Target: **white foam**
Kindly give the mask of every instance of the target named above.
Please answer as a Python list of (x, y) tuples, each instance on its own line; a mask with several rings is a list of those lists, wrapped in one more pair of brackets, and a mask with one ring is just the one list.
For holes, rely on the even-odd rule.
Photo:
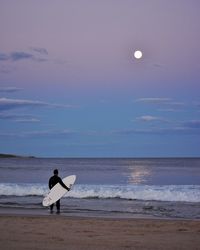
[(0, 195), (11, 196), (30, 196), (28, 195), (42, 196), (46, 193), (48, 192), (46, 186), (47, 185), (37, 184), (17, 184), (3, 183), (5, 184), (0, 184)]
[(196, 202), (200, 202), (200, 186), (190, 185), (185, 185), (177, 186), (173, 185), (163, 186), (158, 186), (136, 185), (115, 186), (87, 185), (89, 186), (81, 185), (78, 186), (66, 195), (70, 197), (81, 198), (117, 198), (135, 200), (133, 199), (142, 200), (146, 200), (169, 201), (175, 201)]
[[(137, 185), (122, 185), (118, 186), (114, 185), (75, 185), (70, 192), (67, 192), (66, 197), (79, 198), (113, 198), (126, 199), (135, 200), (133, 199), (142, 200), (172, 201), (196, 202), (200, 202), (200, 185), (167, 185), (163, 186)], [(0, 196), (4, 195), (7, 196), (28, 196), (30, 195), (43, 196), (49, 192), (47, 185), (43, 184), (16, 184), (2, 183), (0, 186)]]

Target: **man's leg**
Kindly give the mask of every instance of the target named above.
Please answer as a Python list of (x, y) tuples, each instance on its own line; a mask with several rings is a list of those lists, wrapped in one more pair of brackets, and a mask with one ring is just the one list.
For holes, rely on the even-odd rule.
[(50, 205), (50, 211), (52, 214), (53, 210), (54, 204)]
[(57, 213), (60, 213), (60, 201), (59, 199), (56, 203), (57, 211)]

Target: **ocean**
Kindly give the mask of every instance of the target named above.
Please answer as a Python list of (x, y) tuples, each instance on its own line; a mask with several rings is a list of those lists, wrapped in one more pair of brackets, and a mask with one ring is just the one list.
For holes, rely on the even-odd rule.
[(42, 199), (48, 192), (48, 181), (56, 167), (59, 171), (59, 176), (63, 178), (74, 173), (78, 177), (71, 191), (66, 194), (61, 200), (61, 214), (64, 215), (129, 218), (152, 218), (200, 219), (200, 158), (22, 158), (0, 158), (0, 210), (19, 209), (34, 212), (42, 211), (42, 213), (49, 213), (48, 208), (42, 207)]

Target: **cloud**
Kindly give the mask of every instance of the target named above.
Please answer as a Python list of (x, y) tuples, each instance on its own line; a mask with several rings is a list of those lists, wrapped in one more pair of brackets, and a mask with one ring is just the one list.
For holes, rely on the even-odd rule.
[[(56, 59), (50, 58), (48, 57), (49, 53), (48, 53), (47, 49), (40, 47), (29, 47), (28, 53), (27, 51), (13, 51), (9, 53), (0, 53), (0, 63), (1, 61), (3, 66), (3, 62), (17, 62), (27, 60), (25, 61), (42, 62), (47, 62), (47, 61), (52, 63), (62, 65), (66, 65), (66, 63), (69, 67), (72, 63), (69, 62), (69, 61), (61, 59)], [(3, 73), (8, 73), (11, 71), (7, 69), (8, 66), (7, 64), (7, 67), (1, 68), (0, 67), (0, 72)]]
[(11, 52), (10, 55), (10, 59), (13, 61), (17, 61), (21, 60), (28, 59), (34, 60), (34, 55), (30, 54), (31, 53), (21, 52)]
[(143, 116), (137, 117), (136, 119), (137, 121), (148, 122), (158, 121), (161, 122), (168, 122), (166, 119), (159, 117), (149, 115), (145, 115)]
[[(112, 134), (125, 136), (128, 135), (134, 135), (149, 134), (155, 134), (155, 129), (139, 129), (133, 128), (135, 129), (125, 129), (112, 131)], [(158, 129), (157, 132), (158, 134)]]
[(38, 101), (27, 100), (13, 99), (4, 98), (0, 98), (0, 110), (7, 110), (16, 108), (31, 107), (38, 107), (49, 106), (50, 104), (44, 102)]
[(47, 61), (47, 58), (43, 56), (47, 56), (48, 55), (48, 51), (44, 48), (31, 48), (31, 51), (32, 53), (24, 51), (13, 51), (9, 53), (0, 53), (0, 61), (4, 62), (7, 61), (15, 62), (25, 60), (29, 60), (39, 62)]
[(174, 108), (186, 106), (185, 105), (183, 102), (176, 102), (174, 101), (170, 98), (162, 98), (156, 97), (152, 97), (150, 98), (139, 98), (135, 100), (135, 102), (144, 103), (152, 104), (157, 105), (163, 105), (167, 106), (167, 105)]
[(66, 108), (73, 108), (76, 106), (71, 105), (67, 105), (53, 104), (45, 102), (39, 101), (28, 100), (20, 99), (16, 99), (0, 98), (0, 111), (8, 110), (12, 109), (21, 108), (38, 107), (49, 107)]
[(183, 111), (183, 110), (175, 108), (164, 108), (162, 109), (158, 109), (159, 112), (178, 112)]
[(40, 120), (36, 117), (31, 115), (25, 114), (11, 114), (13, 113), (0, 112), (0, 120), (9, 120), (17, 122), (27, 122), (31, 123), (40, 122)]
[(9, 60), (9, 55), (8, 55), (4, 53), (0, 53), (0, 61), (5, 61)]
[(135, 100), (135, 102), (149, 103), (154, 104), (163, 104), (163, 103), (165, 104), (170, 102), (172, 100), (169, 98), (163, 98), (153, 97), (151, 98), (140, 98)]
[(25, 132), (24, 131), (23, 136), (30, 137), (40, 137), (38, 138), (43, 137), (60, 137), (62, 138), (67, 136), (67, 137), (71, 135), (77, 134), (77, 132), (67, 129), (62, 129), (64, 130), (51, 130), (39, 131)]
[[(158, 111), (161, 112), (177, 112), (184, 111), (186, 106), (187, 105), (183, 102), (180, 102), (174, 101), (170, 98), (162, 97), (151, 97), (147, 98), (139, 98), (135, 100), (135, 103), (141, 103), (148, 104), (156, 106)], [(167, 121), (163, 119), (156, 119), (156, 117), (143, 117), (144, 118), (140, 120), (146, 121), (145, 120), (147, 121), (148, 119), (149, 118), (149, 120), (153, 120)]]
[(0, 93), (12, 93), (17, 92), (23, 90), (21, 88), (13, 87), (4, 87), (0, 88)]
[(36, 52), (42, 55), (48, 55), (48, 51), (44, 48), (32, 47), (30, 47), (30, 50), (34, 52)]
[(176, 102), (172, 101), (165, 104), (172, 106), (176, 108), (179, 108), (185, 106), (185, 103), (183, 102)]
[(40, 122), (40, 120), (35, 118), (32, 118), (28, 119), (16, 119), (15, 122), (24, 123), (36, 123)]

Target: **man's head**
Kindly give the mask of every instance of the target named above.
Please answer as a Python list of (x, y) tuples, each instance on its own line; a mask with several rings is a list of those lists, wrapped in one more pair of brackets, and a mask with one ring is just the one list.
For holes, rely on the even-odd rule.
[(55, 169), (54, 171), (54, 175), (58, 175), (58, 169)]

